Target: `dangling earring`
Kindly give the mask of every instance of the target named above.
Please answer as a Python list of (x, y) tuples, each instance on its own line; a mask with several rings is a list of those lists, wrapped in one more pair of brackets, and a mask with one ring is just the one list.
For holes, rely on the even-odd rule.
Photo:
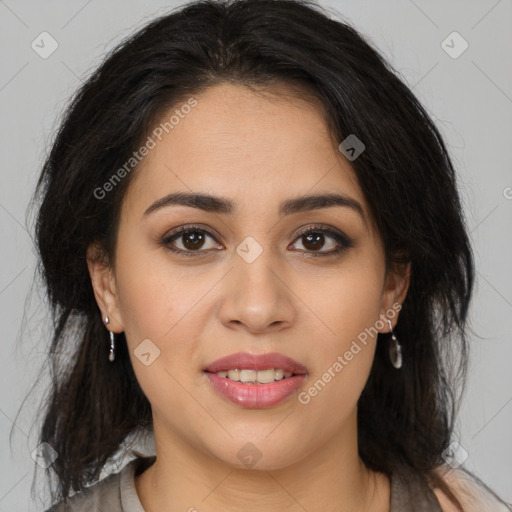
[(388, 323), (389, 323), (392, 341), (390, 345), (389, 350), (390, 359), (392, 364), (396, 369), (400, 369), (402, 365), (402, 353), (401, 346), (393, 331), (391, 321), (387, 319)]
[[(110, 347), (109, 360), (110, 362), (114, 361), (115, 357), (114, 350), (115, 349), (114, 344), (114, 334), (111, 330), (110, 333)], [(105, 318), (105, 323), (107, 327), (109, 323), (109, 319), (107, 315)]]

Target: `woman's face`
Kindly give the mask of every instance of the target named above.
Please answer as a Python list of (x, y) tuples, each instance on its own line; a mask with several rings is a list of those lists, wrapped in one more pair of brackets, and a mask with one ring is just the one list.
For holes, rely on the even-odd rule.
[[(338, 440), (355, 424), (356, 403), (368, 377), (374, 355), (376, 331), (389, 332), (389, 323), (377, 321), (387, 314), (394, 326), (407, 289), (407, 277), (386, 276), (383, 248), (378, 234), (373, 229), (367, 206), (349, 163), (330, 138), (318, 107), (289, 96), (287, 100), (256, 93), (244, 87), (224, 84), (212, 87), (196, 98), (197, 106), (183, 110), (178, 123), (155, 144), (136, 171), (123, 201), (115, 257), (115, 269), (102, 273), (90, 266), (97, 298), (104, 315), (109, 314), (113, 332), (125, 331), (133, 367), (139, 383), (152, 406), (156, 443), (183, 444), (201, 454), (241, 469), (250, 455), (259, 458), (256, 468), (275, 469), (290, 465)], [(282, 372), (263, 372), (256, 369), (282, 368), (288, 364), (276, 357), (254, 363), (250, 355), (281, 354), (303, 366), (293, 371), (306, 374), (280, 379)], [(214, 375), (204, 370), (245, 368), (243, 379), (275, 380), (271, 383), (235, 383), (237, 373)], [(160, 200), (177, 193), (209, 195), (213, 198), (186, 204)], [(214, 361), (239, 352), (248, 354), (249, 359), (211, 366)], [(341, 197), (330, 202), (296, 199), (329, 194)], [(191, 230), (173, 237), (179, 227)]]

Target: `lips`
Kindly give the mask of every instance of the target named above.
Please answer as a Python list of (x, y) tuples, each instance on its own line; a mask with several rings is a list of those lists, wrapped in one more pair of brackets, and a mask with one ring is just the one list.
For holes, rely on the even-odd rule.
[(246, 352), (239, 352), (221, 358), (211, 363), (203, 369), (204, 372), (213, 373), (236, 369), (257, 370), (276, 369), (281, 369), (291, 372), (295, 375), (307, 375), (308, 372), (305, 366), (288, 357), (278, 353), (253, 354)]
[[(216, 360), (203, 369), (203, 373), (215, 391), (229, 401), (243, 408), (258, 409), (274, 407), (288, 399), (297, 391), (307, 378), (308, 372), (305, 366), (290, 358), (278, 353), (253, 354), (246, 352), (240, 352)], [(244, 373), (243, 370), (252, 370), (258, 372), (269, 369), (282, 370), (292, 375), (267, 383), (261, 383), (239, 382), (226, 377), (221, 372), (232, 370), (240, 370), (240, 377)]]

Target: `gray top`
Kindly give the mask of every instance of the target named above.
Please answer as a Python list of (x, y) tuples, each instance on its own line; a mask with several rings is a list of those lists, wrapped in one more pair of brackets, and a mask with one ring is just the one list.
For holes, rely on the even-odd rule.
[[(108, 476), (69, 499), (67, 504), (60, 502), (44, 512), (145, 512), (137, 494), (133, 478), (144, 471), (154, 462), (156, 457), (154, 456), (137, 457), (128, 463), (117, 473)], [(391, 505), (390, 512), (442, 512), (438, 501), (431, 489), (418, 478), (408, 474), (394, 474), (391, 479)]]

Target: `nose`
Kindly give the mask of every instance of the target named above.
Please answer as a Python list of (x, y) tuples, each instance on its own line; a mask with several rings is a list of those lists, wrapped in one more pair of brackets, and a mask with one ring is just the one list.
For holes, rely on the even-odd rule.
[(269, 250), (264, 250), (254, 261), (246, 260), (237, 254), (234, 258), (234, 268), (226, 275), (219, 313), (221, 321), (227, 328), (245, 330), (254, 334), (261, 334), (273, 332), (289, 327), (293, 324), (296, 313), (294, 302), (293, 286), (286, 277), (291, 274), (273, 258)]

